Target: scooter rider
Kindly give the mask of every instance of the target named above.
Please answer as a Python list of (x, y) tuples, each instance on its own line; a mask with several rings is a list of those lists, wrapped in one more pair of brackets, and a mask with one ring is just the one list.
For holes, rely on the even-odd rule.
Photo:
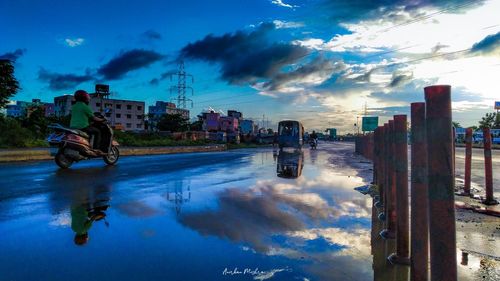
[(318, 137), (315, 131), (314, 130), (310, 136), (310, 138), (316, 142), (317, 142)]
[(95, 117), (89, 105), (90, 99), (90, 95), (86, 91), (82, 90), (77, 90), (74, 95), (75, 100), (75, 104), (71, 107), (71, 116), (70, 127), (76, 129), (83, 131), (90, 135), (94, 135), (94, 141), (92, 145), (94, 148), (94, 144), (100, 144), (101, 140), (101, 133), (99, 129), (95, 127), (90, 124), (90, 120), (96, 122), (104, 122), (106, 119)]

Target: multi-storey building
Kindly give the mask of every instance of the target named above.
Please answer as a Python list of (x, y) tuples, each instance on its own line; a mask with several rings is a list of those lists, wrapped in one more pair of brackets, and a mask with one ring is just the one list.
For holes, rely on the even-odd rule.
[[(91, 98), (90, 104), (89, 104), (94, 112), (100, 112), (104, 114), (111, 126), (115, 127), (117, 129), (122, 129), (127, 131), (138, 130), (144, 130), (145, 103), (141, 101), (137, 101), (106, 98), (96, 94), (90, 94)], [(54, 105), (55, 103), (54, 111), (56, 116), (65, 116), (70, 114), (73, 100), (73, 95), (63, 95), (65, 96), (54, 97)]]
[(189, 116), (190, 114), (189, 110), (180, 108), (177, 108), (175, 104), (170, 102), (158, 101), (156, 101), (156, 105), (150, 106), (149, 107), (148, 115), (155, 117), (160, 117), (161, 115), (168, 114), (178, 114), (185, 118), (189, 120)]
[(13, 101), (6, 105), (5, 110), (6, 115), (10, 117), (29, 117), (31, 113), (40, 108), (43, 110), (46, 117), (54, 115), (54, 104), (41, 102), (41, 99), (34, 99), (30, 102), (22, 101)]

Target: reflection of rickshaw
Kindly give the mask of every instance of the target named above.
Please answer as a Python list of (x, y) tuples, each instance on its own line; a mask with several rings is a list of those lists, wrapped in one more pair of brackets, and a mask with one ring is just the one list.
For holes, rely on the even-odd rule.
[(278, 156), (277, 171), (277, 176), (284, 178), (296, 178), (300, 177), (302, 172), (303, 166), (303, 152), (292, 152), (280, 151)]
[(292, 147), (296, 148), (301, 149), (302, 145), (303, 145), (304, 129), (301, 123), (297, 121), (289, 120), (279, 122), (278, 127), (278, 138), (279, 148), (281, 149), (285, 147)]

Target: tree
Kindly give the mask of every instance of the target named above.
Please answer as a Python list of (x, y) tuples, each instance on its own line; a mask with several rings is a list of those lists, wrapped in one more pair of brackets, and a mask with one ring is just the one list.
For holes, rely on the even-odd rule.
[(497, 116), (500, 114), (494, 113), (486, 113), (486, 115), (481, 119), (483, 120), (479, 121), (479, 128), (483, 129), (484, 128), (500, 128), (500, 117)]
[(195, 131), (202, 131), (203, 123), (203, 121), (199, 120), (198, 121), (192, 122), (190, 126), (190, 130)]
[(183, 131), (187, 131), (189, 128), (189, 124), (188, 119), (184, 118), (182, 115), (178, 114), (163, 114), (160, 118), (157, 124), (157, 126), (158, 130), (163, 131), (179, 132)]
[(453, 121), (452, 120), (452, 124), (454, 128), (462, 128), (462, 127), (459, 122)]
[(14, 67), (10, 60), (0, 59), (0, 108), (4, 107), (8, 102), (9, 98), (15, 95), (20, 88), (17, 80), (14, 75)]

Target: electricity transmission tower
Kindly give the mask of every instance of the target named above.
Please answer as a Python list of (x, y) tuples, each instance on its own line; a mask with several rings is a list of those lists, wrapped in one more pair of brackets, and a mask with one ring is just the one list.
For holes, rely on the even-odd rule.
[(189, 77), (191, 78), (191, 83), (194, 83), (194, 78), (192, 75), (185, 72), (184, 63), (182, 60), (179, 63), (178, 72), (170, 75), (171, 82), (174, 76), (178, 77), (177, 78), (177, 85), (172, 85), (170, 88), (170, 94), (177, 92), (177, 97), (172, 100), (176, 101), (178, 108), (186, 109), (186, 103), (189, 102), (191, 103), (191, 109), (193, 106), (193, 101), (186, 97), (186, 90), (190, 90), (192, 95), (194, 95), (194, 91), (192, 87), (186, 85), (186, 78)]

